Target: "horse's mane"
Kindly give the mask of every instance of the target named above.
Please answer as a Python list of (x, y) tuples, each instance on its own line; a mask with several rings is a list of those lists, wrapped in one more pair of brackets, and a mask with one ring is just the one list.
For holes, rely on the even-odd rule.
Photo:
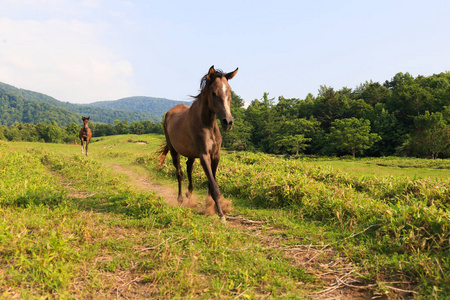
[(196, 96), (192, 96), (192, 97), (194, 100), (194, 102), (200, 100), (202, 94), (211, 83), (217, 78), (221, 78), (225, 76), (227, 74), (223, 72), (223, 71), (219, 69), (215, 69), (215, 71), (208, 79), (208, 74), (204, 75), (201, 80), (200, 83), (200, 93)]

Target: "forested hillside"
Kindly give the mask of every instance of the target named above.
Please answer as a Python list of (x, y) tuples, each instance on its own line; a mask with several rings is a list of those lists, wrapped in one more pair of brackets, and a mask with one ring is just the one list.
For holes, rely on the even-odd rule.
[(80, 118), (77, 114), (60, 107), (57, 107), (48, 103), (45, 103), (32, 100), (27, 100), (20, 96), (12, 92), (0, 89), (0, 125), (4, 125), (8, 126), (17, 122), (20, 123), (27, 123), (36, 124), (40, 122), (49, 124), (55, 122), (60, 125), (65, 126), (72, 122), (79, 123)]
[[(184, 104), (190, 106), (191, 102), (170, 100), (169, 99), (138, 96), (136, 97), (128, 97), (113, 101), (105, 101), (95, 102), (87, 105), (91, 106), (107, 108), (117, 110), (125, 110), (139, 112), (143, 112), (148, 113), (154, 115), (161, 116), (173, 107), (179, 104)], [(158, 121), (162, 120), (160, 118)]]
[(268, 153), (291, 154), (303, 153), (318, 155), (388, 156), (399, 155), (436, 158), (441, 157), (450, 157), (450, 71), (426, 77), (422, 76), (414, 77), (407, 73), (399, 73), (383, 84), (376, 82), (365, 82), (355, 89), (345, 88), (338, 90), (325, 86), (321, 86), (317, 96), (310, 94), (304, 99), (279, 97), (277, 102), (266, 93), (258, 100), (253, 100), (247, 109), (243, 108), (244, 102), (238, 95), (232, 95), (232, 111), (235, 118), (235, 125), (232, 131), (224, 133), (224, 146), (233, 149), (257, 149)]
[[(62, 102), (49, 96), (40, 93), (17, 88), (0, 82), (0, 91), (9, 92), (9, 94), (14, 94), (19, 96), (23, 99), (26, 100), (39, 102), (47, 105), (40, 108), (48, 107), (49, 104), (58, 108), (62, 108), (79, 116), (90, 116), (95, 122), (113, 124), (115, 120), (134, 122), (149, 120), (160, 123), (162, 114), (160, 115), (152, 114), (141, 111), (133, 111), (125, 109), (120, 110), (83, 105), (73, 104), (66, 102)], [(54, 121), (45, 119), (46, 112), (39, 112), (40, 106), (35, 104), (36, 110), (38, 111), (39, 117), (35, 122), (31, 122), (24, 119), (13, 118), (13, 123), (1, 123), (5, 125), (14, 123), (16, 121), (22, 123), (32, 123), (41, 122), (48, 123)], [(58, 119), (56, 123), (66, 125), (71, 122)]]

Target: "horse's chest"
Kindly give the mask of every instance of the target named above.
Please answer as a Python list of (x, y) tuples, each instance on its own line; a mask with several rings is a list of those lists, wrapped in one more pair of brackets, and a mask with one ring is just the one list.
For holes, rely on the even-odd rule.
[(205, 148), (206, 152), (210, 153), (214, 153), (219, 151), (220, 144), (221, 142), (221, 138), (220, 133), (216, 132), (213, 128), (213, 130), (209, 130), (205, 132), (204, 138)]
[(217, 140), (216, 136), (212, 135), (209, 135), (205, 140), (205, 147), (207, 150), (207, 152), (212, 152), (216, 151), (217, 145)]

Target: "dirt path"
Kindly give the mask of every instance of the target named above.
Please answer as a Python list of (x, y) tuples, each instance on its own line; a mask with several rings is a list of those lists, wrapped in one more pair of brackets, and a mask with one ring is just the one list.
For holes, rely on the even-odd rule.
[[(322, 282), (324, 287), (320, 290), (311, 294), (310, 299), (347, 299), (351, 300), (358, 299), (408, 299), (402, 292), (392, 290), (384, 294), (373, 292), (378, 285), (364, 282), (357, 272), (355, 266), (344, 257), (340, 257), (330, 245), (312, 245), (304, 244), (301, 237), (296, 237), (282, 238), (281, 229), (271, 228), (267, 228), (266, 221), (256, 221), (248, 219), (243, 216), (238, 216), (231, 214), (227, 216), (226, 226), (240, 230), (244, 233), (256, 237), (263, 246), (281, 250), (286, 256), (292, 260), (292, 264), (306, 270), (306, 272), (317, 278), (318, 282)], [(126, 175), (129, 179), (129, 184), (137, 189), (144, 190), (153, 190), (170, 205), (174, 206), (178, 205), (177, 200), (177, 193), (173, 188), (153, 183), (147, 177), (137, 174), (131, 169), (115, 164), (108, 165), (117, 172)], [(286, 246), (288, 240), (293, 246)], [(199, 206), (204, 207), (201, 202)]]
[(172, 188), (165, 186), (156, 184), (150, 181), (146, 177), (137, 175), (136, 173), (131, 170), (121, 166), (117, 164), (111, 164), (107, 166), (111, 166), (116, 172), (126, 175), (129, 179), (128, 183), (132, 186), (140, 190), (144, 190), (146, 191), (151, 190), (155, 191), (157, 195), (163, 198), (169, 205), (174, 206), (178, 205), (177, 198), (177, 194)]

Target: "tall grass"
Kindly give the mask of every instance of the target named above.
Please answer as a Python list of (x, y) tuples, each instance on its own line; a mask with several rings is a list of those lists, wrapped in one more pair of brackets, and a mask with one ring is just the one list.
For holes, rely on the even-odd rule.
[[(269, 208), (282, 208), (296, 211), (298, 218), (312, 220), (340, 229), (345, 234), (364, 230), (364, 233), (354, 238), (356, 244), (365, 244), (363, 253), (347, 253), (362, 264), (367, 264), (368, 268), (376, 267), (394, 275), (400, 268), (421, 283), (421, 287), (431, 293), (434, 287), (449, 292), (450, 269), (448, 255), (450, 251), (450, 179), (435, 180), (423, 179), (413, 180), (405, 177), (363, 176), (359, 177), (325, 167), (318, 168), (307, 162), (299, 160), (286, 160), (278, 157), (261, 154), (239, 152), (223, 155), (217, 176), (222, 193), (230, 197), (245, 199), (246, 205), (250, 207)], [(205, 186), (205, 180), (201, 168), (197, 168), (193, 177), (198, 187)], [(161, 171), (169, 175), (173, 174), (172, 166), (167, 162)], [(366, 256), (372, 255), (373, 259)]]
[(241, 234), (238, 230), (225, 227), (215, 218), (207, 218), (187, 209), (169, 206), (152, 191), (141, 191), (132, 189), (125, 178), (96, 160), (64, 152), (63, 146), (46, 150), (23, 143), (2, 143), (0, 147), (0, 293), (6, 298), (210, 298), (301, 297), (311, 292), (313, 279), (302, 268), (295, 266), (276, 249), (262, 247), (256, 237)]

